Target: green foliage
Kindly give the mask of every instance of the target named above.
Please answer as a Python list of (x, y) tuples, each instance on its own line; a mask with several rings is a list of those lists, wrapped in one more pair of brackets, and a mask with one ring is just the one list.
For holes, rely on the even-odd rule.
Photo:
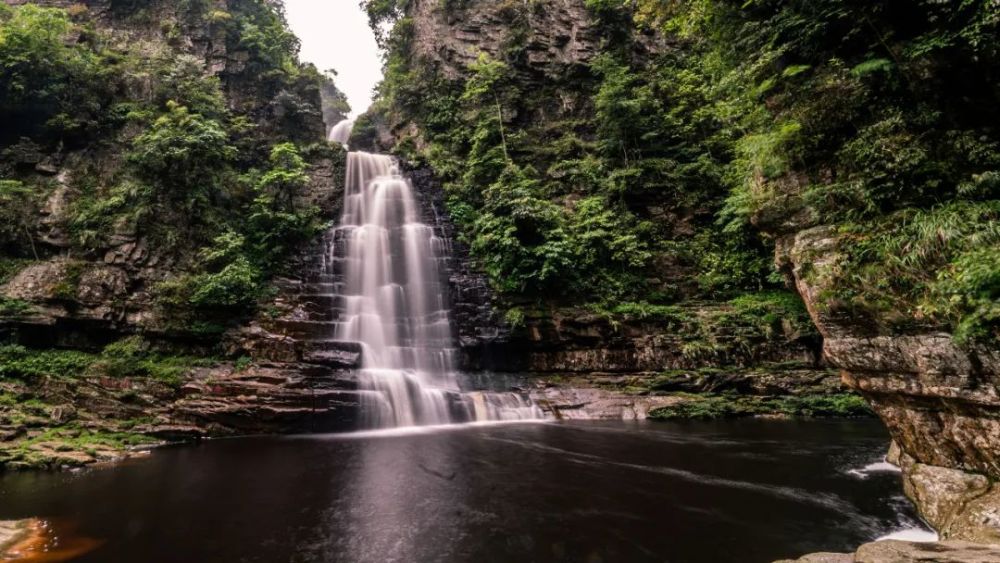
[(150, 344), (139, 336), (130, 336), (106, 346), (101, 354), (67, 350), (36, 350), (17, 345), (0, 346), (0, 379), (9, 378), (29, 381), (42, 377), (70, 378), (86, 376), (149, 378), (171, 386), (180, 386), (185, 375), (195, 368), (214, 365), (215, 359), (161, 354), (152, 350)]
[(5, 284), (15, 277), (24, 268), (32, 262), (30, 260), (0, 257), (0, 285)]
[(201, 272), (179, 277), (161, 284), (157, 289), (159, 304), (173, 310), (182, 322), (188, 322), (185, 313), (191, 309), (217, 312), (223, 314), (252, 308), (266, 293), (264, 282), (280, 265), (282, 258), (298, 245), (318, 234), (320, 227), (318, 210), (312, 207), (303, 209), (296, 206), (294, 198), (308, 183), (306, 164), (295, 144), (283, 143), (272, 148), (269, 160), (270, 168), (262, 172), (253, 171), (247, 175), (247, 180), (253, 183), (253, 199), (244, 220), (218, 235), (198, 254)]
[(154, 352), (148, 342), (140, 336), (134, 335), (107, 345), (102, 352), (87, 369), (87, 374), (92, 375), (98, 374), (106, 377), (121, 378), (128, 377), (149, 378), (173, 387), (179, 387), (185, 375), (194, 368), (211, 365), (215, 362), (210, 358), (165, 355)]
[(384, 48), (388, 39), (384, 31), (385, 28), (390, 28), (404, 16), (409, 5), (409, 0), (362, 0), (361, 5), (368, 15), (371, 28), (375, 31), (376, 39), (380, 46)]
[(948, 267), (940, 271), (929, 295), (928, 309), (937, 309), (949, 316), (956, 328), (956, 336), (962, 341), (987, 341), (1000, 339), (1000, 245), (995, 244), (991, 247), (966, 250), (952, 260)]
[(200, 205), (208, 204), (219, 185), (221, 173), (236, 154), (235, 148), (229, 145), (227, 132), (220, 123), (191, 112), (185, 107), (171, 101), (167, 105), (167, 113), (157, 119), (149, 130), (136, 138), (129, 159), (143, 179), (155, 183), (169, 191), (168, 197), (181, 203), (189, 211)]
[(35, 186), (29, 186), (19, 180), (12, 180), (0, 179), (0, 248), (4, 248), (17, 253), (22, 253), (26, 250), (34, 254), (34, 242), (32, 234), (36, 213), (36, 208), (39, 192)]
[[(743, 228), (737, 237), (723, 237), (713, 215), (722, 207), (726, 161), (734, 151), (730, 131), (716, 113), (705, 111), (712, 95), (711, 76), (686, 68), (685, 55), (673, 52), (645, 61), (628, 55), (629, 11), (622, 2), (591, 2), (587, 5), (601, 20), (610, 44), (622, 43), (592, 61), (589, 78), (531, 80), (520, 49), (524, 21), (511, 8), (509, 36), (500, 39), (510, 47), (493, 56), (481, 54), (461, 80), (450, 80), (414, 56), (405, 2), (368, 2), (373, 22), (395, 21), (395, 28), (385, 42), (388, 48), (385, 80), (381, 86), (380, 113), (394, 112), (419, 125), (426, 149), (415, 151), (417, 144), (404, 139), (396, 148), (405, 158), (428, 161), (446, 182), (448, 208), (474, 254), (500, 293), (515, 303), (525, 299), (565, 303), (670, 300), (698, 295), (727, 296), (771, 286), (769, 249)], [(706, 274), (693, 283), (697, 273), (654, 289), (646, 285), (659, 274), (654, 265), (666, 262), (684, 269), (704, 268)], [(690, 222), (677, 232), (653, 213)], [(556, 97), (572, 110), (571, 114), (552, 106)], [(367, 121), (363, 117), (355, 131), (366, 131)]]
[(693, 395), (676, 404), (652, 410), (649, 414), (649, 419), (658, 420), (736, 418), (761, 415), (779, 415), (799, 417), (863, 417), (872, 415), (870, 408), (860, 396), (847, 394), (759, 397), (736, 395), (732, 394), (716, 395)]
[(315, 207), (297, 208), (294, 198), (308, 187), (309, 179), (306, 170), (306, 164), (295, 145), (290, 143), (283, 143), (272, 148), (269, 159), (270, 168), (261, 175), (254, 187), (256, 196), (251, 204), (245, 229), (249, 251), (255, 262), (265, 269), (272, 269), (297, 245), (317, 234), (319, 211)]
[(836, 297), (856, 308), (870, 312), (891, 311), (926, 322), (949, 323), (960, 340), (987, 340), (997, 338), (996, 277), (1000, 271), (996, 258), (1000, 244), (1000, 201), (977, 202), (956, 201), (927, 210), (906, 210), (895, 213), (880, 221), (846, 225), (842, 229), (845, 239), (844, 255), (835, 272), (833, 282), (839, 288)]
[[(720, 216), (729, 233), (745, 230), (751, 221), (767, 230), (786, 232), (792, 222), (799, 229), (820, 223), (841, 225), (844, 258), (825, 282), (838, 289), (826, 298), (831, 306), (894, 330), (913, 325), (947, 323), (962, 341), (997, 338), (990, 285), (1000, 162), (1000, 136), (991, 124), (997, 117), (997, 94), (990, 78), (1000, 67), (1000, 52), (996, 38), (1000, 23), (995, 4), (986, 0), (952, 3), (919, 0), (905, 6), (842, 0), (803, 3), (723, 2), (664, 3), (642, 0), (637, 7), (645, 22), (654, 22), (687, 40), (684, 67), (694, 72), (711, 71), (713, 86), (707, 90), (708, 111), (734, 133), (729, 144), (735, 152), (723, 177), (731, 192)], [(971, 259), (970, 249), (983, 249)]]
[(28, 302), (18, 299), (14, 299), (2, 296), (0, 296), (0, 318), (15, 318), (24, 316), (28, 314), (33, 310), (33, 306)]
[(63, 377), (70, 377), (82, 375), (93, 361), (93, 356), (84, 352), (61, 350), (32, 350), (16, 345), (0, 346), (0, 378), (32, 379), (44, 376)]
[(71, 22), (65, 10), (39, 7), (33, 3), (7, 9), (0, 17), (0, 119), (5, 125), (0, 135), (0, 141), (12, 141), (20, 136), (38, 133), (56, 134), (73, 133), (93, 126), (106, 93), (100, 57), (89, 44), (71, 40), (80, 30)]

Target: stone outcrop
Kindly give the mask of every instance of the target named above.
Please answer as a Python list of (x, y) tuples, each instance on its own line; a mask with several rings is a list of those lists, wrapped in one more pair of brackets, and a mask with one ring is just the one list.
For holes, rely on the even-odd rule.
[(463, 75), (468, 65), (475, 62), (483, 52), (497, 59), (501, 58), (502, 51), (510, 47), (512, 31), (520, 31), (525, 35), (518, 39), (525, 48), (529, 68), (546, 79), (561, 79), (572, 73), (575, 67), (587, 61), (597, 53), (601, 35), (582, 0), (552, 0), (534, 9), (524, 9), (516, 2), (479, 2), (471, 7), (462, 5), (444, 8), (439, 0), (415, 0), (408, 10), (413, 22), (414, 55), (440, 64), (440, 69), (445, 77), (452, 79)]
[(841, 369), (844, 383), (862, 394), (885, 423), (900, 451), (896, 456), (903, 469), (907, 495), (913, 499), (922, 515), (939, 530), (942, 538), (995, 542), (1000, 536), (1000, 496), (994, 492), (993, 483), (1000, 478), (1000, 351), (980, 345), (959, 345), (943, 327), (911, 321), (903, 328), (892, 328), (892, 319), (863, 318), (831, 301), (842, 245), (847, 243), (834, 227), (798, 223), (792, 218), (757, 217), (758, 225), (777, 236), (777, 265), (785, 271), (804, 300), (823, 339), (823, 355), (830, 364)]
[(920, 543), (886, 540), (863, 545), (855, 554), (819, 553), (811, 554), (795, 560), (783, 560), (775, 563), (912, 563), (916, 562), (937, 563), (992, 563), (1000, 560), (1000, 546), (988, 545), (959, 541), (950, 541), (935, 543)]
[[(656, 409), (727, 394), (736, 394), (744, 398), (766, 398), (771, 399), (832, 396), (845, 392), (835, 372), (807, 368), (797, 369), (773, 365), (765, 368), (753, 369), (730, 368), (726, 369), (681, 369), (659, 374), (651, 373), (630, 374), (598, 373), (548, 376), (540, 375), (519, 384), (528, 387), (531, 399), (554, 419), (626, 420), (645, 420)], [(772, 416), (781, 414), (776, 412), (762, 412), (758, 414)]]
[(147, 378), (121, 378), (90, 376), (72, 379), (49, 377), (32, 383), (0, 382), (0, 392), (20, 398), (23, 404), (10, 414), (9, 407), (0, 406), (0, 466), (8, 469), (74, 466), (116, 459), (128, 453), (110, 444), (79, 444), (44, 434), (50, 428), (66, 428), (69, 433), (89, 432), (128, 433), (170, 442), (208, 437), (263, 434), (343, 431), (355, 428), (360, 401), (355, 378), (351, 370), (338, 370), (317, 364), (259, 364), (241, 367), (223, 363), (211, 367), (197, 368), (186, 374), (179, 384), (171, 384)]

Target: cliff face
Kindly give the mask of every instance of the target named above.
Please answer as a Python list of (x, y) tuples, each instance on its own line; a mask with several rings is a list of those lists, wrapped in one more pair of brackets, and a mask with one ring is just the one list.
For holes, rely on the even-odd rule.
[[(123, 197), (114, 191), (129, 165), (129, 152), (144, 124), (138, 116), (117, 129), (102, 131), (68, 142), (23, 137), (3, 148), (3, 177), (26, 184), (38, 184), (45, 196), (30, 202), (27, 212), (37, 216), (24, 225), (30, 239), (4, 242), (11, 261), (3, 287), (4, 299), (25, 304), (25, 311), (6, 322), (26, 339), (45, 344), (102, 346), (122, 332), (141, 330), (197, 340), (202, 337), (167, 318), (168, 312), (155, 301), (156, 286), (198, 268), (198, 251), (210, 240), (198, 240), (197, 233), (210, 230), (196, 223), (187, 226), (196, 236), (165, 239), (156, 220), (135, 221), (111, 207), (98, 211), (109, 224), (94, 240), (81, 238), (81, 215), (90, 201)], [(243, 167), (265, 166), (268, 147), (287, 140), (303, 145), (324, 141), (326, 128), (321, 115), (320, 76), (306, 71), (280, 80), (261, 79), (258, 73), (269, 64), (242, 37), (237, 18), (249, 18), (263, 8), (252, 2), (217, 1), (204, 3), (90, 1), (82, 3), (56, 0), (29, 4), (67, 9), (77, 26), (72, 41), (91, 45), (103, 55), (128, 59), (100, 111), (159, 111), (171, 96), (181, 103), (198, 104), (197, 95), (214, 96), (209, 85), (203, 95), (184, 91), (195, 86), (182, 80), (216, 81), (228, 119), (243, 119), (253, 132), (241, 141)], [(306, 156), (308, 181), (294, 187), (288, 195), (292, 208), (300, 211), (316, 205), (327, 212), (339, 205), (338, 162), (341, 156), (332, 151), (316, 150)], [(223, 208), (233, 203), (221, 200), (240, 196), (211, 194), (213, 200), (200, 203), (203, 208)], [(162, 222), (169, 223), (179, 203), (171, 201)], [(15, 6), (28, 3), (12, 0), (6, 3)], [(178, 217), (176, 228), (186, 228)], [(220, 160), (218, 168), (230, 165)]]
[[(441, 3), (433, 0), (415, 0), (407, 12), (413, 23), (413, 55), (440, 65), (439, 69), (447, 79), (456, 79), (464, 76), (471, 64), (476, 62), (482, 52), (499, 59), (515, 41), (521, 41), (525, 47), (526, 72), (551, 80), (564, 79), (578, 73), (599, 51), (602, 35), (582, 2), (577, 0), (560, 0), (536, 5), (533, 9), (525, 10), (511, 2), (482, 3), (478, 2), (462, 3), (454, 8), (442, 9)], [(514, 37), (511, 29), (523, 33), (523, 37)]]
[(0, 467), (79, 465), (117, 456), (129, 445), (216, 435), (344, 429), (353, 424), (358, 406), (348, 358), (333, 366), (328, 359), (286, 355), (260, 364), (238, 356), (253, 340), (238, 329), (256, 315), (268, 318), (270, 295), (285, 282), (279, 274), (300, 265), (296, 257), (340, 206), (344, 153), (325, 144), (324, 109), (332, 118), (345, 109), (342, 96), (328, 78), (297, 60), (297, 39), (286, 29), (279, 4), (254, 0), (221, 0), (182, 2), (95, 0), (82, 2), (8, 0), (0, 6), (0, 37), (15, 36), (0, 49), (5, 64), (0, 87), (0, 213), (11, 227), (0, 236)]
[(903, 468), (906, 493), (917, 505), (924, 517), (946, 538), (992, 543), (1000, 541), (1000, 495), (994, 484), (1000, 473), (1000, 350), (984, 345), (958, 345), (953, 334), (939, 327), (908, 329), (905, 333), (885, 334), (876, 319), (861, 319), (836, 309), (837, 303), (829, 301), (831, 277), (843, 258), (841, 248), (848, 243), (833, 227), (820, 226), (779, 234), (777, 263), (790, 273), (824, 339), (823, 356), (833, 365), (841, 369), (844, 383), (864, 396), (888, 428), (897, 446), (889, 457)]
[[(632, 137), (620, 144), (604, 140), (603, 108), (596, 107), (609, 86), (612, 59), (639, 73), (651, 69), (672, 50), (666, 39), (655, 31), (623, 28), (620, 21), (605, 21), (581, 0), (559, 0), (522, 4), (514, 2), (460, 2), (444, 7), (439, 1), (410, 1), (388, 42), (391, 63), (383, 101), (357, 125), (354, 144), (374, 143), (420, 164), (414, 182), (424, 198), (434, 201), (437, 222), (455, 245), (451, 273), (454, 312), (466, 368), (544, 374), (602, 372), (632, 374), (703, 367), (748, 367), (792, 362), (820, 369), (817, 335), (801, 325), (802, 314), (781, 304), (789, 295), (750, 274), (742, 280), (736, 269), (700, 277), (700, 259), (757, 269), (769, 252), (754, 241), (724, 257), (712, 215), (721, 202), (710, 178), (683, 177), (693, 183), (687, 195), (679, 186), (666, 187), (660, 171), (636, 163), (644, 158), (667, 165), (679, 156), (657, 139), (640, 148)], [(750, 315), (740, 293), (748, 286), (767, 287), (769, 302)], [(537, 183), (519, 192), (505, 167)], [(490, 81), (485, 98), (467, 106), (480, 79)], [(497, 225), (524, 214), (542, 224), (517, 221), (505, 229)], [(609, 210), (601, 218), (586, 216), (598, 205)], [(601, 184), (600, 175), (632, 179)], [(640, 78), (630, 78), (626, 88), (640, 88)], [(503, 239), (503, 252), (485, 248)], [(706, 287), (732, 274), (716, 288)], [(610, 157), (599, 147), (610, 144)]]

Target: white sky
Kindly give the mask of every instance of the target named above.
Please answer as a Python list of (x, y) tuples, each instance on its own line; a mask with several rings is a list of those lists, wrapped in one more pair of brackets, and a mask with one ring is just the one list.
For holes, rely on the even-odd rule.
[(373, 88), (382, 79), (382, 61), (366, 15), (359, 6), (361, 0), (285, 0), (287, 18), (290, 26), (302, 41), (301, 60), (314, 63), (321, 72), (332, 68), (339, 73), (335, 80), (339, 89), (347, 95), (354, 116), (361, 114), (368, 108), (371, 102)]

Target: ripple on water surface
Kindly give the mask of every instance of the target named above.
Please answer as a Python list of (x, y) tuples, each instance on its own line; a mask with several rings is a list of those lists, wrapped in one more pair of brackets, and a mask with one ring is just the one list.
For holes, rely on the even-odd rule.
[(867, 421), (752, 421), (678, 424), (596, 423), (494, 424), (343, 435), (227, 440), (163, 450), (144, 460), (78, 474), (17, 474), (0, 477), (0, 519), (39, 517), (77, 526), (59, 534), (66, 538), (94, 538), (93, 550), (74, 556), (73, 561), (325, 562), (614, 561), (764, 562), (814, 551), (846, 551), (873, 539), (906, 529), (925, 530), (902, 495), (897, 473), (869, 470), (862, 479), (850, 471), (880, 461), (889, 440), (877, 422)]

